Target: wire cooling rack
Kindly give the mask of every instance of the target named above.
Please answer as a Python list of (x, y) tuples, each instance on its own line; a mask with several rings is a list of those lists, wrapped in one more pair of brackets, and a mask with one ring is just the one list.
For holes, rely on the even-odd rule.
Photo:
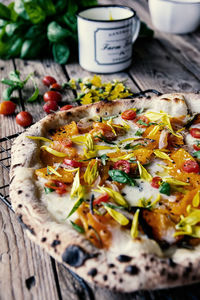
[(0, 139), (0, 200), (6, 204), (8, 208), (12, 210), (12, 206), (9, 197), (9, 173), (10, 167), (11, 151), (11, 147), (14, 140), (20, 133), (16, 133), (16, 134), (11, 135)]

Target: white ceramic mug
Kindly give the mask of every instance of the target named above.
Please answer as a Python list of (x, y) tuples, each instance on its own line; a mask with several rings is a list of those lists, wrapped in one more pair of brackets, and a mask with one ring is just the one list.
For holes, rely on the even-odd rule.
[(92, 72), (103, 73), (111, 73), (120, 71), (130, 66), (132, 59), (132, 45), (138, 36), (140, 28), (140, 21), (133, 9), (125, 6), (115, 5), (100, 5), (86, 9), (78, 13), (78, 29), (79, 51), (79, 64), (85, 69)]
[(185, 34), (194, 31), (200, 24), (200, 0), (149, 0), (149, 8), (152, 20), (153, 25), (159, 30), (170, 33), (175, 34)]

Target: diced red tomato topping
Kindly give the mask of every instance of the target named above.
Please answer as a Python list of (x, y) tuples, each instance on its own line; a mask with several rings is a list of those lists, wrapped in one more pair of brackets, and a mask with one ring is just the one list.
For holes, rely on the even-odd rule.
[(82, 166), (82, 163), (75, 160), (65, 159), (64, 160), (64, 164), (65, 164), (72, 167), (77, 168), (78, 168)]
[(189, 131), (192, 136), (192, 137), (196, 138), (200, 138), (200, 128), (191, 128), (190, 131)]
[(198, 163), (196, 161), (190, 160), (186, 160), (183, 165), (182, 167), (183, 171), (187, 172), (188, 173), (198, 173), (200, 172), (200, 168)]
[(52, 180), (50, 181), (46, 183), (45, 182), (45, 186), (56, 191), (56, 193), (61, 194), (59, 195), (66, 193), (67, 189), (66, 190), (67, 186), (65, 183), (64, 183), (57, 180)]
[(71, 109), (73, 106), (74, 105), (66, 105), (62, 107), (61, 106), (60, 111), (63, 111)]
[(145, 128), (147, 127), (150, 121), (147, 116), (141, 115), (143, 116), (138, 116), (138, 117), (134, 119), (134, 123), (136, 123), (138, 127)]
[(161, 177), (157, 176), (155, 178), (154, 176), (151, 182), (151, 186), (158, 189), (159, 188), (162, 181)]
[(124, 111), (121, 115), (122, 119), (127, 120), (133, 120), (136, 116), (136, 111), (132, 110), (128, 110)]
[(199, 151), (200, 149), (200, 144), (196, 144), (198, 145), (194, 144), (193, 146), (194, 150)]
[(124, 171), (125, 173), (129, 173), (130, 171), (130, 163), (128, 161), (124, 160), (120, 160), (116, 162), (115, 161), (114, 168), (114, 169), (118, 169)]
[(94, 200), (93, 205), (97, 205), (101, 203), (102, 202), (107, 202), (108, 201), (110, 196), (106, 193), (102, 195), (101, 195)]

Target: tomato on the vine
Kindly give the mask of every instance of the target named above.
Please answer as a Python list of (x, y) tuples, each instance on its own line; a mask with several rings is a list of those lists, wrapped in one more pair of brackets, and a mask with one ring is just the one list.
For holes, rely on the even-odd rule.
[(2, 101), (4, 102), (0, 103), (0, 114), (6, 115), (10, 115), (14, 113), (16, 108), (16, 104), (11, 101)]
[(130, 109), (125, 111), (121, 114), (122, 119), (127, 120), (133, 120), (136, 116), (136, 111)]
[(129, 173), (130, 171), (130, 163), (128, 161), (124, 160), (120, 160), (116, 162), (115, 161), (114, 168), (114, 169), (118, 169), (124, 171), (125, 173)]
[(43, 110), (48, 114), (52, 113), (58, 110), (58, 105), (56, 101), (47, 101), (43, 106)]
[(32, 124), (33, 119), (31, 114), (29, 112), (25, 111), (21, 111), (21, 112), (17, 114), (16, 119), (16, 123), (21, 126), (24, 127), (26, 127)]
[(200, 168), (198, 163), (196, 161), (192, 160), (186, 160), (183, 165), (182, 168), (182, 170), (188, 173), (198, 173), (200, 172)]
[(43, 98), (45, 102), (52, 101), (60, 102), (62, 100), (62, 96), (60, 92), (51, 90), (46, 92), (45, 93), (43, 96)]
[(57, 83), (56, 79), (54, 77), (50, 76), (45, 76), (42, 81), (44, 85), (49, 87), (51, 85)]
[(66, 105), (62, 107), (61, 106), (60, 111), (63, 111), (71, 109), (73, 106), (74, 105)]
[(56, 83), (55, 83), (51, 85), (51, 89), (56, 90), (61, 90), (62, 88), (60, 84)]
[(200, 128), (191, 128), (189, 131), (192, 136), (192, 137), (196, 138), (200, 138)]

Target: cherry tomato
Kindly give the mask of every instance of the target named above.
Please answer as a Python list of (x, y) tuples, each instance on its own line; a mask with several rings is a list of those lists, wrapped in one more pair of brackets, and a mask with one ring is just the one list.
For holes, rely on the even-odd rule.
[(188, 173), (198, 173), (200, 172), (200, 168), (198, 163), (196, 161), (190, 160), (186, 160), (183, 165), (182, 167), (183, 171), (187, 172)]
[(151, 186), (155, 188), (159, 188), (161, 184), (162, 180), (161, 177), (157, 176), (155, 178), (154, 176), (151, 182)]
[(55, 80), (56, 79), (51, 76), (45, 76), (42, 81), (44, 85), (49, 87), (51, 85), (55, 83), (57, 83), (57, 81)]
[(56, 101), (48, 101), (44, 104), (43, 109), (47, 114), (49, 114), (58, 110), (58, 105)]
[(198, 145), (194, 144), (193, 146), (194, 150), (199, 151), (200, 149), (200, 144), (196, 144)]
[(61, 85), (57, 83), (53, 83), (51, 86), (51, 89), (56, 90), (61, 90), (62, 89)]
[(147, 127), (150, 121), (146, 116), (142, 115), (143, 116), (140, 116), (134, 119), (134, 123), (136, 123), (138, 127), (145, 128)]
[(31, 114), (29, 112), (25, 111), (21, 111), (21, 112), (17, 114), (16, 119), (16, 123), (21, 126), (24, 127), (26, 127), (32, 124), (33, 119)]
[(64, 164), (65, 164), (72, 167), (77, 168), (81, 167), (82, 165), (82, 163), (75, 160), (65, 159), (64, 158), (64, 162), (63, 160)]
[(97, 205), (101, 203), (102, 202), (107, 202), (109, 200), (110, 196), (106, 193), (102, 195), (101, 195), (98, 197), (93, 201), (93, 205)]
[(190, 131), (190, 135), (191, 133), (192, 137), (196, 138), (200, 138), (200, 128), (191, 128)]
[(115, 161), (114, 168), (114, 169), (118, 169), (124, 171), (125, 173), (129, 173), (130, 171), (130, 163), (128, 161), (124, 160), (120, 160), (116, 162)]
[(66, 191), (67, 185), (64, 183), (57, 180), (52, 180), (50, 181), (46, 183), (45, 182), (45, 186), (56, 191), (56, 193), (60, 194), (60, 195), (65, 193)]
[(133, 120), (136, 116), (136, 111), (132, 110), (128, 110), (124, 111), (121, 115), (122, 119), (127, 120)]
[(61, 143), (64, 147), (72, 147), (73, 143), (71, 139), (70, 138), (66, 138), (62, 140)]
[(71, 109), (73, 106), (74, 105), (66, 105), (62, 107), (61, 106), (60, 111), (63, 111)]
[(43, 98), (45, 102), (52, 101), (60, 102), (62, 100), (62, 96), (61, 93), (60, 93), (57, 91), (47, 91), (43, 96)]
[(7, 115), (13, 114), (16, 108), (16, 104), (11, 101), (2, 101), (4, 102), (0, 103), (0, 114)]

